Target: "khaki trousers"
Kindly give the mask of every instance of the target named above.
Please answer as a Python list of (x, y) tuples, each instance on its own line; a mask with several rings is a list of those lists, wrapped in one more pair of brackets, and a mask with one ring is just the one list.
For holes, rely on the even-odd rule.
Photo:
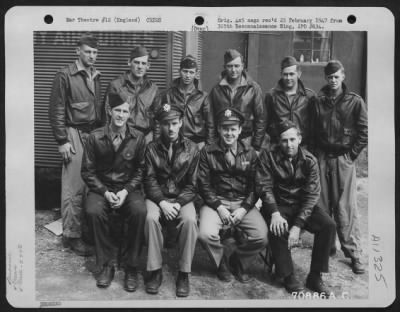
[[(174, 221), (164, 221), (177, 223), (179, 254), (179, 260), (178, 264), (180, 272), (191, 272), (191, 266), (195, 250), (196, 243), (198, 235), (198, 229), (195, 209), (194, 204), (191, 202), (181, 208), (178, 215)], [(147, 210), (147, 215), (144, 229), (145, 233), (145, 238), (148, 247), (147, 268), (148, 271), (153, 271), (162, 268), (162, 252), (164, 240), (162, 232), (162, 226), (159, 219), (163, 218), (161, 209), (157, 204), (150, 200), (146, 199), (145, 202)]]
[[(251, 208), (236, 227), (240, 229), (243, 233), (244, 238), (241, 242), (237, 242), (237, 246), (236, 253), (243, 269), (247, 268), (253, 256), (257, 255), (260, 251), (264, 249), (267, 244), (267, 226), (260, 212), (255, 208)], [(209, 254), (215, 265), (219, 267), (224, 252), (219, 233), (224, 226), (217, 211), (208, 206), (203, 206), (200, 210), (200, 222), (199, 239)], [(233, 211), (240, 208), (242, 201), (233, 201), (221, 200), (224, 205), (228, 206), (230, 211)]]
[(342, 249), (346, 257), (354, 258), (358, 258), (361, 252), (360, 239), (359, 216), (357, 205), (356, 192), (356, 174), (354, 162), (342, 156), (331, 158), (324, 153), (320, 151), (317, 155), (319, 161), (319, 165), (321, 180), (321, 195), (318, 205), (329, 215), (334, 218), (337, 228), (337, 232)]
[(62, 187), (61, 194), (61, 213), (63, 228), (63, 236), (73, 238), (80, 238), (82, 234), (82, 217), (83, 212), (82, 208), (85, 195), (87, 191), (87, 187), (81, 177), (81, 166), (84, 147), (83, 145), (86, 134), (82, 134), (76, 128), (67, 127), (68, 139), (75, 151), (75, 154), (71, 153), (71, 161), (67, 164), (63, 164), (61, 180)]

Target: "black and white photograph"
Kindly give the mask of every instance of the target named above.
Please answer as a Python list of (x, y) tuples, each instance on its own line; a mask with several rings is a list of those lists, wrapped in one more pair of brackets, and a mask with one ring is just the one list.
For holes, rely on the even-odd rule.
[[(320, 15), (304, 14), (282, 15), (279, 10), (262, 19), (262, 12), (233, 10), (225, 15), (202, 8), (203, 15), (191, 8), (192, 21), (186, 27), (170, 26), (172, 10), (156, 14), (144, 8), (140, 13), (129, 15), (115, 8), (111, 13), (97, 9), (96, 14), (61, 13), (62, 23), (23, 32), (32, 52), (28, 79), (14, 77), (6, 86), (6, 135), (16, 135), (13, 118), (18, 110), (7, 100), (18, 96), (15, 83), (30, 83), (28, 97), (31, 114), (26, 116), (29, 142), (25, 148), (31, 154), (17, 153), (14, 144), (8, 148), (8, 175), (19, 176), (18, 158), (28, 159), (29, 176), (24, 183), (33, 202), (18, 214), (9, 212), (16, 203), (7, 204), (7, 286), (14, 299), (28, 291), (33, 306), (54, 307), (140, 307), (201, 307), (330, 306), (367, 306), (378, 293), (395, 293), (394, 278), (387, 274), (394, 265), (394, 204), (390, 199), (385, 207), (374, 205), (381, 200), (376, 185), (390, 193), (392, 186), (385, 185), (395, 176), (383, 176), (395, 168), (389, 152), (385, 169), (374, 171), (380, 147), (376, 130), (393, 108), (392, 97), (380, 110), (371, 76), (377, 67), (370, 56), (380, 56), (382, 78), (382, 68), (387, 69), (385, 53), (372, 50), (380, 44), (390, 51), (392, 43), (367, 27), (367, 11), (356, 16), (342, 12), (335, 14), (326, 9)], [(25, 201), (10, 184), (9, 198)], [(383, 230), (380, 215), (385, 212), (392, 220)], [(59, 11), (51, 17), (43, 15), (41, 23), (52, 23)], [(25, 227), (29, 238), (13, 234)], [(390, 295), (376, 306), (390, 304)], [(27, 276), (26, 266), (33, 269)]]

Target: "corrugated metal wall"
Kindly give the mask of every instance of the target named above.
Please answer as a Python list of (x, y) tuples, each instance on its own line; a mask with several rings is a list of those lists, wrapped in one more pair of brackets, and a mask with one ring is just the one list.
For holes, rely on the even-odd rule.
[[(35, 167), (53, 167), (62, 165), (48, 120), (48, 106), (52, 83), (55, 75), (58, 70), (76, 59), (75, 46), (81, 32), (34, 32), (34, 114), (35, 136)], [(92, 32), (98, 37), (100, 42), (99, 53), (96, 66), (102, 73), (101, 87), (102, 91), (102, 99), (110, 81), (129, 68), (127, 64), (130, 51), (134, 45), (142, 44), (150, 50), (158, 50), (159, 56), (154, 59), (150, 59), (150, 69), (147, 74), (161, 89), (165, 89), (169, 84), (173, 76), (177, 76), (179, 69), (179, 62), (184, 53), (184, 32)]]

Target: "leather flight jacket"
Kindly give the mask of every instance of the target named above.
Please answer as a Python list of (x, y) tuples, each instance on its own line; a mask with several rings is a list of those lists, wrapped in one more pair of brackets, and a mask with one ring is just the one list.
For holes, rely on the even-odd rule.
[(92, 130), (104, 125), (106, 119), (103, 105), (100, 99), (100, 73), (96, 70), (93, 79), (93, 83), (88, 83), (88, 75), (85, 70), (79, 70), (75, 62), (63, 68), (57, 73), (53, 82), (50, 98), (49, 109), (49, 116), (50, 124), (53, 130), (54, 136), (58, 144), (62, 145), (68, 142), (68, 136), (66, 127), (72, 127), (88, 133)]
[(183, 206), (193, 200), (197, 193), (197, 185), (196, 180), (199, 155), (198, 145), (181, 135), (178, 140), (174, 145), (172, 160), (169, 160), (168, 151), (168, 145), (164, 143), (161, 137), (154, 141), (148, 144), (145, 154), (145, 172), (144, 187), (147, 198), (158, 204), (163, 200), (172, 200)]
[(322, 88), (318, 96), (318, 101), (314, 108), (315, 129), (314, 134), (315, 148), (324, 152), (330, 157), (336, 157), (348, 153), (353, 161), (356, 159), (360, 153), (368, 144), (368, 118), (366, 106), (362, 98), (353, 92), (349, 92), (347, 87), (343, 82), (342, 87), (343, 92), (336, 100), (332, 100), (329, 96), (329, 87), (326, 86)]
[(129, 127), (127, 129), (125, 137), (116, 152), (112, 142), (109, 125), (95, 130), (89, 135), (82, 160), (81, 176), (91, 191), (103, 195), (107, 191), (117, 192), (123, 189), (127, 189), (128, 193), (141, 188), (143, 182), (145, 141), (144, 136), (141, 132)]
[(207, 141), (210, 144), (218, 140), (216, 117), (217, 113), (223, 109), (229, 107), (233, 107), (241, 112), (245, 116), (245, 121), (242, 127), (242, 131), (240, 138), (252, 137), (252, 141), (251, 145), (257, 150), (260, 150), (262, 144), (266, 133), (266, 110), (263, 101), (261, 88), (244, 70), (242, 79), (246, 79), (246, 84), (238, 86), (237, 90), (232, 99), (229, 92), (229, 87), (220, 83), (213, 87), (209, 95), (209, 101), (210, 109), (208, 126), (209, 124), (209, 137)]
[(305, 149), (299, 146), (298, 154), (291, 163), (289, 159), (282, 153), (278, 145), (271, 152), (261, 151), (256, 171), (256, 188), (258, 196), (261, 197), (263, 213), (266, 218), (270, 218), (273, 212), (280, 211), (280, 207), (290, 208), (290, 213), (294, 218), (294, 224), (302, 228), (312, 212), (319, 199), (321, 189), (318, 163), (316, 158), (309, 152)]
[(128, 71), (111, 81), (106, 94), (105, 101), (106, 110), (109, 107), (108, 102), (108, 94), (113, 93), (118, 93), (122, 99), (128, 102), (131, 107), (131, 115), (128, 121), (128, 125), (142, 131), (145, 135), (154, 130), (156, 124), (154, 119), (156, 111), (157, 111), (156, 98), (158, 94), (158, 87), (150, 80), (145, 75), (140, 85), (135, 85), (131, 77), (130, 71)]
[(207, 119), (209, 111), (209, 105), (207, 95), (207, 93), (198, 89), (198, 80), (194, 79), (194, 85), (195, 87), (191, 93), (186, 98), (179, 88), (181, 78), (177, 78), (173, 82), (171, 87), (165, 91), (161, 93), (157, 100), (159, 106), (166, 103), (173, 103), (181, 106), (184, 112), (183, 119), (183, 126), (181, 130), (184, 137), (188, 138), (195, 143), (205, 142), (207, 138), (207, 134), (208, 128), (207, 123)]
[(257, 155), (255, 149), (247, 144), (243, 141), (239, 139), (237, 147), (237, 153), (235, 159), (235, 165), (231, 166), (226, 159), (226, 151), (221, 141), (205, 146), (200, 153), (199, 170), (199, 175), (198, 182), (201, 195), (207, 205), (216, 210), (222, 204), (221, 199), (232, 200), (243, 199), (241, 206), (247, 210), (251, 209), (255, 205), (257, 198), (256, 199), (254, 180)]
[(277, 127), (282, 120), (291, 120), (300, 128), (302, 136), (302, 145), (309, 145), (310, 134), (313, 130), (312, 118), (311, 117), (312, 107), (317, 99), (315, 92), (310, 89), (305, 88), (301, 80), (298, 80), (298, 88), (291, 104), (290, 103), (283, 86), (282, 78), (278, 83), (277, 86), (267, 93), (265, 99), (265, 103), (267, 111), (267, 132), (271, 138), (271, 142), (275, 144), (279, 142), (279, 135), (277, 131)]

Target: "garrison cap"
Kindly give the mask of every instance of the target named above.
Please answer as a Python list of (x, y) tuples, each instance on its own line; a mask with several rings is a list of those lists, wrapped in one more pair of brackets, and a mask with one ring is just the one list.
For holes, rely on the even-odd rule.
[(96, 48), (97, 50), (98, 44), (98, 40), (93, 34), (89, 33), (84, 33), (79, 39), (77, 43), (77, 46), (81, 46), (81, 45), (85, 44), (92, 48)]
[(288, 130), (292, 128), (298, 129), (298, 126), (292, 121), (287, 119), (282, 121), (278, 124), (277, 129), (279, 135)]
[(184, 69), (183, 68), (187, 69), (191, 69), (196, 68), (197, 70), (197, 63), (196, 58), (189, 54), (189, 55), (184, 56), (181, 61), (180, 65), (180, 69)]
[(234, 108), (224, 108), (217, 113), (217, 123), (220, 125), (236, 124), (237, 123), (240, 125), (244, 124), (245, 118), (242, 113), (238, 110)]
[(130, 53), (130, 61), (135, 58), (150, 55), (145, 47), (140, 45), (133, 48)]
[(125, 103), (126, 101), (123, 99), (121, 97), (118, 93), (110, 93), (108, 97), (109, 102), (109, 106), (111, 109)]
[(241, 53), (234, 49), (227, 49), (224, 55), (224, 63), (225, 65), (230, 62), (239, 57), (241, 57), (241, 59), (243, 59)]
[(184, 112), (182, 108), (176, 104), (172, 103), (165, 103), (158, 109), (155, 116), (158, 121), (169, 120), (182, 117)]
[(324, 70), (325, 76), (328, 76), (334, 73), (335, 73), (340, 70), (344, 70), (344, 67), (340, 61), (336, 60), (330, 60), (326, 66), (325, 66)]
[(282, 59), (281, 64), (281, 70), (285, 69), (284, 68), (296, 65), (299, 65), (296, 59), (292, 56), (286, 56), (286, 57)]

